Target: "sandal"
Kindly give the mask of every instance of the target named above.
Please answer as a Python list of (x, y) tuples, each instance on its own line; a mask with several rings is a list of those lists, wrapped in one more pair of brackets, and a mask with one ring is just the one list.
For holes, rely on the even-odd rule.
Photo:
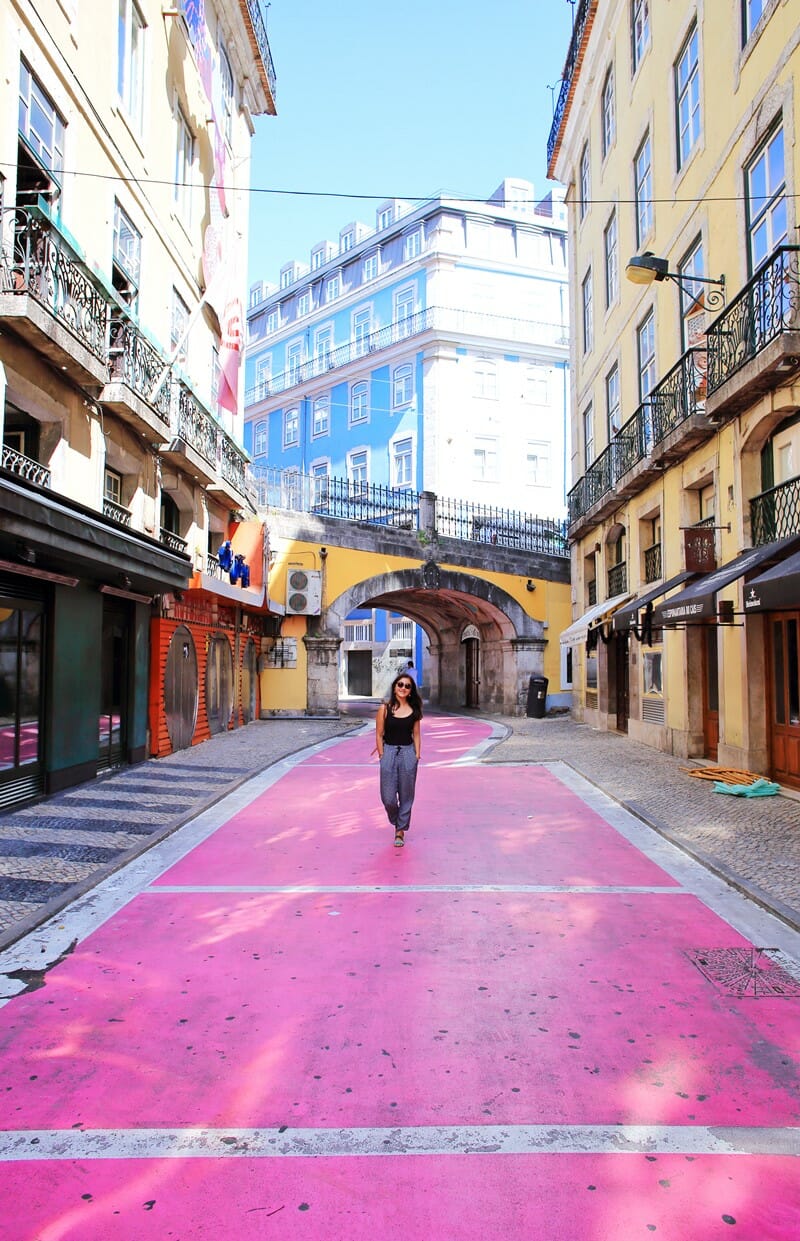
[(404, 831), (398, 830), (395, 835), (394, 843), (395, 847), (404, 847)]

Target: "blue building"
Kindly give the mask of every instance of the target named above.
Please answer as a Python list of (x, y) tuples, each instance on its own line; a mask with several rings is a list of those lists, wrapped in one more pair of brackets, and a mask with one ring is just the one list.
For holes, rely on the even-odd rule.
[[(567, 408), (569, 349), (565, 209), (555, 191), (537, 203), (531, 183), (507, 178), (486, 202), (436, 197), (418, 207), (395, 199), (379, 204), (374, 228), (352, 221), (341, 229), (337, 243), (322, 241), (311, 247), (308, 263), (286, 262), (276, 284), (261, 282), (251, 286), (245, 361), (245, 446), (255, 465), (279, 469), (290, 501), (295, 489), (325, 496), (331, 479), (345, 480), (352, 494), (376, 484), (394, 489), (421, 490), (548, 518), (563, 518), (569, 454)], [(411, 640), (416, 665), (425, 669), (420, 634)]]

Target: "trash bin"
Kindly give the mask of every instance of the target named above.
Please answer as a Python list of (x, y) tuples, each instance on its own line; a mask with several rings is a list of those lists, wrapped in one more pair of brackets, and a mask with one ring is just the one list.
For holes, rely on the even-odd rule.
[(546, 713), (546, 701), (548, 682), (547, 677), (531, 676), (529, 683), (526, 712), (528, 718), (544, 718)]

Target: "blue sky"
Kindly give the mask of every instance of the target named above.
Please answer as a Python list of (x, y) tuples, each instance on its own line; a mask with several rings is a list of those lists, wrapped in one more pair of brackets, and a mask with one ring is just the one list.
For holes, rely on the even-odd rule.
[(376, 202), (327, 195), (362, 195), (422, 199), (441, 192), (486, 199), (507, 175), (534, 181), (537, 197), (546, 193), (546, 144), (552, 118), (552, 86), (557, 90), (571, 31), (573, 9), (570, 0), (495, 0), (493, 5), (475, 0), (405, 0), (400, 6), (376, 0), (273, 0), (268, 10), (268, 33), (277, 75), (278, 117), (258, 117), (253, 152), (252, 186), (296, 192), (291, 195), (253, 194), (251, 202), (249, 282), (263, 278), (277, 282), (280, 265), (292, 258), (307, 262), (311, 244), (326, 238), (337, 240), (340, 227), (354, 218), (374, 226)]

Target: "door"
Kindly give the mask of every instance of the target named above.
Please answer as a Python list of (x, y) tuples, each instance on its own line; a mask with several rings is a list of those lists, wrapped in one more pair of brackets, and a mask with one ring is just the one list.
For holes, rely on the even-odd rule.
[(352, 650), (347, 653), (347, 691), (349, 695), (372, 697), (372, 650)]
[(164, 698), (167, 729), (173, 752), (187, 747), (191, 744), (195, 729), (198, 706), (198, 664), (196, 651), (191, 632), (185, 625), (179, 625), (175, 631), (170, 641), (165, 668), (164, 683)]
[(770, 666), (770, 735), (771, 773), (777, 781), (800, 787), (800, 659), (798, 649), (798, 638), (800, 634), (800, 612), (783, 614), (771, 617), (769, 662)]
[(211, 637), (208, 650), (205, 681), (206, 699), (206, 712), (210, 733), (215, 734), (226, 731), (230, 726), (233, 710), (233, 661), (230, 643), (224, 634), (216, 634)]
[(241, 702), (242, 716), (244, 723), (248, 723), (256, 719), (257, 709), (257, 658), (254, 640), (247, 638), (245, 644), (242, 658), (241, 679)]
[(465, 706), (469, 708), (476, 708), (480, 705), (479, 700), (479, 639), (470, 637), (461, 641), (465, 651)]
[(703, 717), (704, 755), (716, 761), (718, 754), (719, 730), (719, 683), (717, 626), (704, 626), (703, 631)]
[(130, 628), (129, 615), (123, 607), (106, 603), (104, 607), (101, 652), (101, 699), (99, 721), (99, 750), (98, 769), (102, 771), (121, 765), (125, 760), (127, 743), (126, 728), (128, 701)]
[(44, 604), (28, 600), (17, 600), (3, 597), (0, 601), (0, 806), (5, 807), (35, 795), (43, 790), (43, 751), (42, 716)]
[(616, 729), (622, 732), (627, 732), (629, 715), (629, 680), (628, 633), (618, 633), (614, 639), (615, 677), (616, 719)]

